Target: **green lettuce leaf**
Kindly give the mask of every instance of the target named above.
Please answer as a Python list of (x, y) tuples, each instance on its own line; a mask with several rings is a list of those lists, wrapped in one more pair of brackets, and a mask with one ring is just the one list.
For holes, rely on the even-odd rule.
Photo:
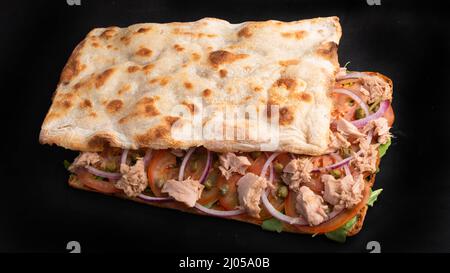
[[(330, 239), (337, 242), (344, 243), (346, 240), (347, 235), (349, 231), (350, 231), (357, 221), (357, 215), (350, 220), (342, 226), (336, 230), (331, 232), (325, 233), (325, 236)], [(374, 191), (371, 190), (371, 193), (369, 198), (367, 202), (367, 205), (372, 207), (374, 203), (377, 199), (383, 189), (379, 189)]]
[(279, 233), (282, 232), (283, 228), (283, 226), (282, 222), (275, 218), (270, 218), (270, 219), (263, 221), (262, 226), (261, 224), (262, 229), (270, 231), (275, 231)]
[(336, 230), (326, 233), (325, 234), (325, 235), (327, 238), (337, 242), (344, 243), (346, 240), (347, 234), (356, 223), (357, 221), (357, 216), (355, 216), (342, 226)]
[(378, 149), (379, 149), (379, 155), (381, 159), (386, 153), (391, 144), (391, 139), (390, 137), (386, 144), (381, 144)]
[(367, 204), (368, 205), (372, 207), (373, 207), (374, 202), (376, 201), (379, 195), (382, 191), (384, 189), (380, 189), (373, 191), (371, 189), (371, 193), (369, 198)]
[(63, 164), (66, 170), (67, 169), (68, 169), (71, 164), (68, 160), (64, 160), (63, 163)]

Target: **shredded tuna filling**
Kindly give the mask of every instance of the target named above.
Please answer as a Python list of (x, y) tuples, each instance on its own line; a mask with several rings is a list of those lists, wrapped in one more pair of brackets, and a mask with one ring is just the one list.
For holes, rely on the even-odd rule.
[[(353, 156), (350, 161), (351, 172), (345, 175), (339, 172), (331, 173), (322, 172), (317, 176), (312, 177), (312, 171), (316, 168), (311, 157), (292, 158), (286, 165), (278, 169), (277, 179), (286, 184), (295, 197), (295, 210), (312, 226), (318, 225), (328, 220), (330, 211), (337, 211), (354, 207), (362, 201), (365, 182), (363, 176), (366, 172), (375, 173), (377, 164), (379, 145), (387, 143), (392, 136), (386, 117), (381, 117), (370, 121), (364, 128), (359, 129), (346, 119), (340, 118), (335, 122), (336, 127), (330, 126), (330, 153), (339, 153), (343, 156), (343, 148), (348, 154), (344, 156)], [(267, 179), (246, 171), (251, 165), (250, 154), (238, 155), (230, 152), (219, 155), (217, 164), (212, 164), (216, 173), (221, 174), (228, 180), (235, 174), (242, 175), (236, 184), (239, 206), (244, 209), (249, 217), (260, 218), (261, 206), (261, 197), (264, 192), (271, 185)], [(139, 158), (134, 165), (121, 164), (118, 171), (123, 175), (114, 185), (128, 196), (133, 197), (137, 196), (145, 190), (148, 186), (147, 170), (145, 168), (143, 159)], [(169, 179), (162, 185), (161, 192), (184, 204), (189, 207), (193, 207), (201, 197), (205, 186), (190, 177), (182, 181), (174, 179)], [(70, 172), (75, 172), (79, 168), (90, 166), (100, 169), (105, 169), (111, 159), (92, 152), (82, 152), (69, 167)], [(364, 77), (361, 92), (369, 98), (369, 102), (376, 98), (390, 99), (390, 94), (386, 94), (389, 86), (369, 77)], [(186, 151), (178, 149), (173, 149), (169, 152), (178, 157), (185, 157)], [(319, 183), (323, 186), (319, 191), (311, 185)], [(369, 142), (368, 136), (370, 132), (373, 136), (373, 141)], [(113, 166), (117, 166), (115, 158)]]
[(74, 162), (70, 165), (69, 170), (70, 171), (74, 172), (77, 168), (89, 166), (93, 166), (103, 161), (99, 154), (90, 152), (83, 152), (76, 158), (75, 158)]
[(262, 194), (268, 184), (266, 179), (263, 178), (252, 173), (247, 173), (237, 182), (238, 190), (239, 202), (242, 207), (244, 207), (248, 214), (252, 217), (259, 218), (259, 214), (261, 210), (260, 206), (259, 206)]
[(223, 175), (224, 175), (227, 180), (231, 177), (233, 173), (237, 173), (243, 175), (244, 175), (246, 170), (251, 164), (247, 157), (243, 156), (237, 156), (233, 153), (227, 153), (224, 155), (220, 155), (219, 158), (221, 165), (219, 169)]
[(136, 165), (130, 166), (123, 164), (119, 167), (122, 174), (122, 176), (115, 186), (119, 189), (122, 189), (126, 195), (130, 197), (134, 197), (138, 195), (143, 191), (144, 191), (148, 184), (147, 179), (147, 175), (145, 171), (143, 159), (138, 159), (135, 164)]
[(172, 197), (176, 200), (185, 204), (189, 207), (193, 207), (197, 201), (201, 196), (204, 186), (200, 184), (197, 180), (189, 178), (182, 181), (172, 179), (165, 182), (161, 191), (164, 193), (168, 193), (168, 195)]
[(299, 190), (296, 200), (296, 208), (297, 212), (304, 216), (307, 221), (311, 226), (318, 225), (323, 222), (328, 218), (327, 214), (328, 208), (324, 202), (323, 198), (319, 195), (315, 194), (312, 190), (305, 186), (302, 186)]
[(308, 184), (311, 180), (311, 172), (314, 167), (311, 161), (311, 159), (307, 158), (300, 158), (298, 159), (294, 159), (289, 162), (283, 170), (284, 174), (281, 179), (293, 190), (298, 190), (301, 184)]

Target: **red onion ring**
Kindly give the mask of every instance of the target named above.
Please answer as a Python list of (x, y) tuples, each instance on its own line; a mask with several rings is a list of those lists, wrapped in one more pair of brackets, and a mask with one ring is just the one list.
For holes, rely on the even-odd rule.
[(191, 147), (193, 148), (190, 148), (183, 159), (182, 163), (180, 167), (179, 175), (178, 180), (183, 182), (184, 176), (185, 169), (189, 159), (192, 155), (196, 148), (195, 147)]
[[(316, 172), (329, 171), (334, 169), (342, 167), (346, 165), (353, 159), (354, 159), (354, 156), (352, 155), (340, 161), (330, 165), (324, 167), (312, 169), (314, 170), (311, 171)], [(372, 130), (368, 132), (367, 139), (369, 143), (371, 143), (373, 136), (373, 132)], [(361, 154), (362, 151), (361, 150), (356, 153), (357, 156)], [(336, 154), (332, 154), (332, 156), (334, 155), (338, 155)]]
[(357, 128), (361, 128), (363, 127), (371, 121), (381, 117), (385, 114), (386, 110), (388, 109), (390, 105), (390, 101), (389, 100), (385, 100), (381, 102), (380, 105), (379, 109), (373, 114), (365, 117), (365, 118), (353, 121), (352, 120), (352, 124), (356, 126)]
[(145, 201), (152, 201), (150, 202), (157, 201), (165, 201), (174, 200), (170, 197), (156, 197), (150, 196), (143, 194), (139, 194), (138, 197), (139, 198)]
[(203, 184), (204, 183), (206, 179), (210, 169), (212, 165), (212, 157), (211, 152), (207, 149), (206, 148), (207, 152), (207, 158), (205, 167), (201, 176), (199, 180), (199, 183)]
[(273, 165), (272, 162), (269, 167), (270, 167), (269, 178), (269, 182), (272, 182), (274, 178), (274, 174)]
[[(267, 170), (268, 168), (271, 164), (274, 159), (279, 155), (280, 155), (280, 152), (276, 152), (274, 153), (270, 156), (269, 157), (263, 166), (260, 176), (262, 177), (266, 177)], [(269, 182), (271, 182), (270, 180)]]
[(350, 97), (360, 105), (360, 107), (364, 110), (366, 117), (370, 115), (369, 108), (367, 104), (365, 103), (363, 99), (351, 91), (343, 88), (338, 88), (333, 90), (334, 93), (337, 93), (346, 95)]
[(333, 211), (328, 215), (328, 219), (324, 222), (330, 221), (331, 220), (339, 214), (345, 209), (342, 208), (338, 210), (333, 209)]
[(126, 162), (129, 150), (128, 149), (124, 149), (122, 153), (121, 158), (120, 164), (123, 165), (121, 164), (126, 164)]
[[(223, 217), (227, 217), (241, 214), (245, 211), (242, 209), (227, 211), (222, 211), (210, 209), (207, 208), (196, 202), (195, 206), (197, 209), (205, 213), (216, 216)], [(183, 181), (185, 169), (189, 159), (192, 155), (196, 148), (194, 147), (190, 148), (183, 159), (182, 163), (180, 167), (179, 177), (179, 181)], [(206, 173), (204, 178), (203, 179), (203, 180), (206, 178), (207, 170), (208, 172), (211, 165), (211, 161), (212, 161), (210, 152), (208, 151), (207, 167), (209, 164), (209, 167), (205, 168), (204, 174), (205, 173)], [(203, 177), (203, 173), (202, 176)]]
[(195, 206), (197, 209), (207, 214), (216, 216), (221, 217), (227, 217), (239, 215), (244, 213), (245, 211), (244, 209), (240, 209), (225, 211), (211, 209), (207, 208), (202, 205), (198, 203), (196, 203)]
[[(343, 160), (341, 156), (339, 154), (335, 153), (331, 154), (331, 155), (334, 159), (335, 157), (335, 160), (339, 162)], [(346, 174), (347, 175), (351, 175), (350, 169), (349, 168), (349, 164), (344, 164), (343, 167)]]
[(267, 197), (268, 193), (265, 190), (261, 197), (264, 205), (269, 213), (275, 218), (283, 222), (289, 223), (290, 224), (301, 225), (305, 225), (309, 224), (302, 218), (298, 217), (291, 217), (284, 214), (275, 209), (270, 202)]
[(109, 172), (103, 171), (96, 168), (92, 166), (85, 166), (86, 170), (90, 173), (97, 176), (109, 179), (116, 180), (120, 179), (122, 176), (122, 174), (121, 173)]
[[(261, 198), (264, 205), (269, 213), (275, 218), (281, 221), (286, 222), (290, 224), (302, 225), (306, 225), (307, 223), (302, 219), (298, 217), (296, 218), (288, 216), (280, 212), (274, 208), (270, 202), (267, 197), (268, 193), (268, 190), (265, 190), (262, 195)], [(275, 152), (268, 158), (263, 167), (260, 175), (261, 177), (265, 177), (267, 172), (267, 168), (272, 165), (272, 161), (280, 154), (279, 152)], [(271, 170), (269, 178), (269, 183), (272, 183), (273, 177), (273, 168), (271, 168)]]
[(147, 149), (143, 160), (144, 162), (144, 168), (147, 169), (148, 165), (148, 164), (150, 161), (152, 157), (152, 149)]

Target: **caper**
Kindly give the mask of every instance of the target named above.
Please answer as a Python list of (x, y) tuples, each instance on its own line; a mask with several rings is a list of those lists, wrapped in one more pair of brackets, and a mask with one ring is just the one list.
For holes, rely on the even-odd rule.
[(336, 169), (333, 170), (332, 171), (331, 169), (330, 174), (336, 179), (340, 178), (342, 174), (340, 170)]
[(355, 101), (351, 99), (351, 100), (348, 101), (348, 105), (351, 106), (353, 106), (355, 102)]
[(144, 189), (143, 193), (147, 195), (151, 195), (152, 193), (151, 189), (148, 187)]
[(280, 198), (286, 198), (288, 194), (288, 190), (287, 186), (283, 185), (282, 185), (278, 187), (277, 192), (277, 196)]
[(204, 185), (206, 190), (210, 190), (213, 186), (213, 183), (211, 179), (209, 178), (205, 181)]
[(197, 160), (194, 161), (190, 164), (190, 168), (191, 172), (196, 172), (198, 170), (198, 166), (199, 164)]
[(347, 158), (351, 156), (351, 148), (346, 148), (344, 147), (340, 149), (341, 155), (343, 158)]
[(275, 162), (274, 167), (274, 168), (277, 173), (281, 173), (282, 172), (284, 167), (283, 164), (279, 163), (280, 162)]
[(356, 108), (354, 115), (355, 119), (361, 119), (365, 117), (366, 115), (363, 109), (362, 108), (358, 108), (357, 110)]
[(113, 172), (117, 169), (117, 165), (115, 161), (107, 161), (106, 163), (105, 170), (109, 172)]
[(222, 185), (224, 186), (220, 187), (220, 194), (224, 196), (225, 195), (226, 195), (229, 189), (228, 185)]
[(259, 151), (253, 151), (255, 152), (251, 152), (251, 156), (254, 160), (255, 159), (261, 156), (262, 153)]

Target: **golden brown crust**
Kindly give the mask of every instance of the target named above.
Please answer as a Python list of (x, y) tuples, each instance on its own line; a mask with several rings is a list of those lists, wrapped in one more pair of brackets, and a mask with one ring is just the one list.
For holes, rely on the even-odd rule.
[[(220, 19), (206, 18), (195, 22), (160, 24), (137, 24), (124, 28), (114, 27), (93, 29), (75, 49), (62, 73), (53, 103), (43, 123), (40, 138), (41, 143), (58, 145), (69, 149), (81, 151), (99, 151), (98, 142), (108, 142), (111, 146), (130, 149), (149, 148), (157, 149), (170, 148), (185, 149), (194, 146), (204, 146), (213, 151), (222, 151), (222, 147), (229, 151), (260, 151), (267, 143), (266, 134), (258, 134), (255, 139), (240, 139), (237, 135), (232, 139), (224, 140), (217, 134), (207, 139), (196, 138), (180, 139), (169, 133), (173, 128), (164, 121), (167, 116), (180, 115), (179, 129), (192, 125), (192, 119), (173, 111), (175, 105), (181, 106), (183, 101), (189, 105), (202, 104), (204, 109), (209, 106), (223, 105), (264, 107), (269, 104), (279, 106), (282, 111), (278, 150), (311, 155), (320, 155), (326, 150), (329, 142), (329, 129), (331, 101), (328, 95), (334, 75), (339, 68), (336, 52), (341, 35), (341, 29), (337, 16), (289, 22), (271, 21), (232, 24)], [(221, 108), (212, 116), (203, 117), (205, 132), (218, 125), (224, 112)], [(138, 111), (140, 100), (160, 95), (160, 99)], [(245, 129), (245, 121), (237, 120), (236, 129)], [(91, 107), (76, 107), (85, 100), (89, 100)]]

